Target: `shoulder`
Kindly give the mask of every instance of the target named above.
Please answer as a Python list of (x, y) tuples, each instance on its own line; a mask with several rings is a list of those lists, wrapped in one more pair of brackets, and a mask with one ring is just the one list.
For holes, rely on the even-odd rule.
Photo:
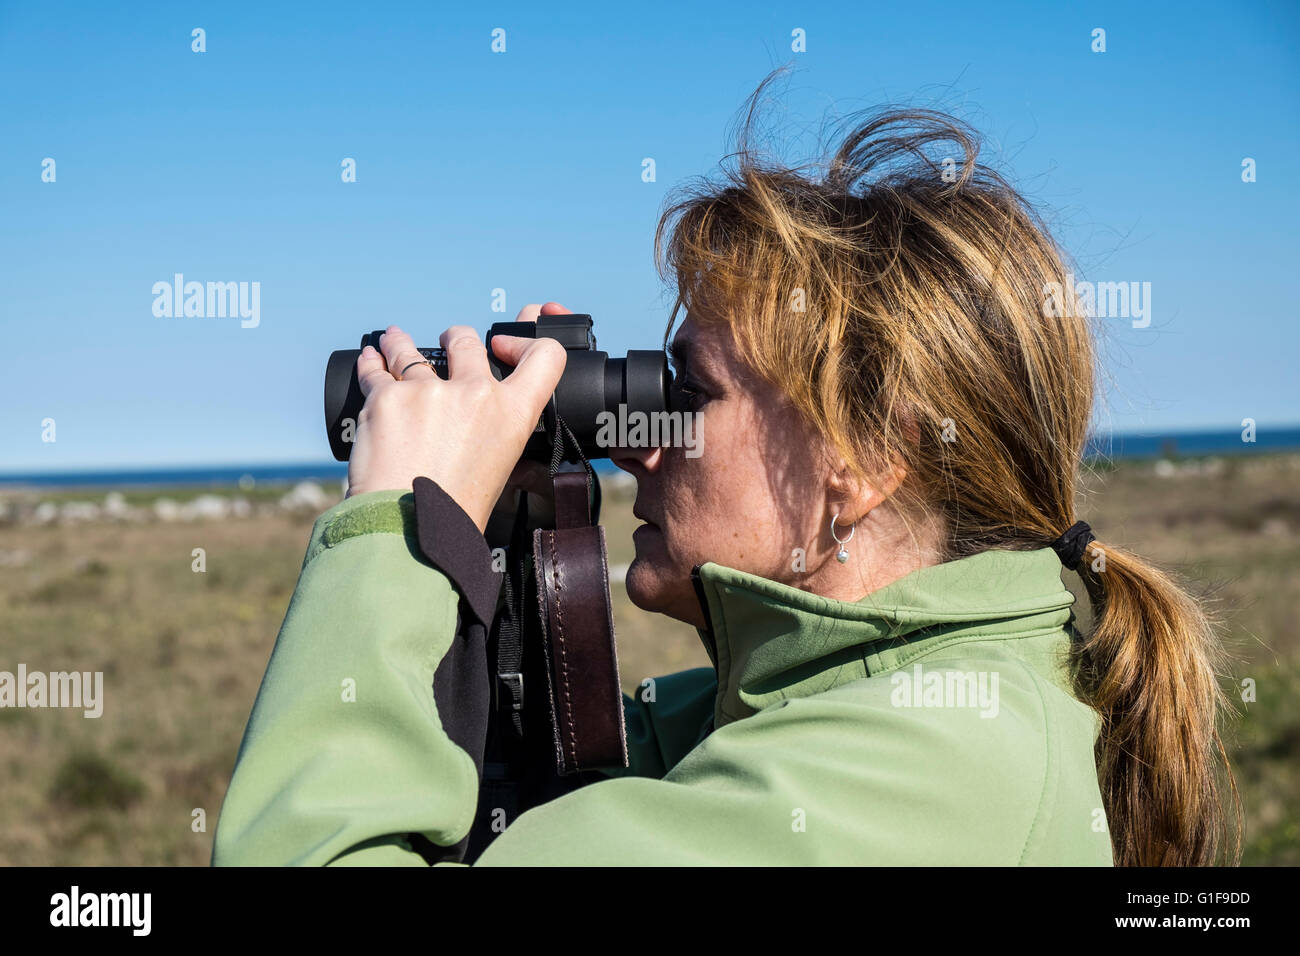
[(781, 787), (846, 842), (865, 850), (873, 863), (1003, 865), (1040, 862), (1105, 863), (1109, 853), (1093, 756), (1094, 720), (1091, 711), (1020, 660), (990, 660), (974, 655), (861, 679), (812, 696), (781, 701), (752, 716), (721, 727), (667, 777), (679, 781), (749, 779), (773, 790)]

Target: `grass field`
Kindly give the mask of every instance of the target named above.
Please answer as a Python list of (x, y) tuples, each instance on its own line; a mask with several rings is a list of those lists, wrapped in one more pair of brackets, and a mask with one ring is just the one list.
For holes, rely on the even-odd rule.
[[(38, 526), (15, 520), (14, 506), (35, 501), (104, 501), (102, 492), (8, 493), (8, 519), (0, 525), (0, 669), (104, 671), (106, 704), (99, 720), (71, 710), (0, 709), (0, 865), (208, 864), (215, 825), (244, 726), (298, 573), (315, 512), (258, 511), (252, 517), (174, 522), (52, 521)], [(1295, 623), (1300, 606), (1300, 456), (1261, 457), (1168, 463), (1130, 463), (1090, 474), (1079, 510), (1103, 541), (1124, 545), (1186, 575), (1199, 592), (1212, 598), (1233, 655), (1230, 692), (1240, 702), (1242, 681), (1254, 681), (1256, 701), (1238, 705), (1228, 744), (1246, 810), (1246, 864), (1300, 864), (1300, 644)], [(635, 610), (616, 584), (613, 593), (624, 687), (631, 692), (642, 678), (709, 663), (692, 628)], [(609, 494), (604, 515), (612, 564), (630, 562), (633, 520), (626, 495)], [(191, 571), (194, 548), (206, 550), (206, 573)], [(129, 504), (147, 504), (153, 492), (131, 494)], [(179, 502), (198, 493), (172, 490), (168, 495)], [(195, 829), (199, 810), (206, 816), (206, 829)], [(262, 489), (253, 499), (272, 501)]]

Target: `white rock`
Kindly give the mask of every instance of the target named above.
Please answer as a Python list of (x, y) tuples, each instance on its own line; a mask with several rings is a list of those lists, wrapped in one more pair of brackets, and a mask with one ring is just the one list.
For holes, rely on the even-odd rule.
[(153, 506), (153, 510), (155, 514), (160, 520), (169, 522), (179, 520), (181, 516), (181, 508), (174, 500), (167, 498), (159, 498), (154, 501)]
[(110, 493), (106, 496), (102, 509), (103, 515), (107, 518), (118, 519), (128, 517), (130, 510), (124, 497), (120, 492), (115, 491)]
[(220, 496), (206, 494), (200, 496), (187, 504), (186, 509), (189, 518), (200, 519), (221, 519), (227, 517), (230, 509), (227, 499)]
[(331, 506), (333, 502), (323, 489), (314, 482), (301, 482), (279, 500), (281, 507), (289, 510), (306, 509), (322, 511)]
[(41, 502), (34, 511), (33, 516), (33, 521), (38, 524), (46, 524), (54, 521), (58, 515), (58, 506), (52, 502)]

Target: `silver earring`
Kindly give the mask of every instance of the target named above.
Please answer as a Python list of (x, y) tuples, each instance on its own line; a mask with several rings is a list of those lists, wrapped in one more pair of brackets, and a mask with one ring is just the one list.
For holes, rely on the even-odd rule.
[(849, 536), (843, 540), (839, 539), (835, 530), (836, 522), (839, 513), (836, 513), (832, 518), (830, 525), (830, 532), (832, 537), (840, 547), (836, 555), (837, 560), (841, 563), (846, 563), (849, 558), (849, 553), (844, 546), (851, 540), (855, 533), (856, 529), (856, 522), (851, 527)]

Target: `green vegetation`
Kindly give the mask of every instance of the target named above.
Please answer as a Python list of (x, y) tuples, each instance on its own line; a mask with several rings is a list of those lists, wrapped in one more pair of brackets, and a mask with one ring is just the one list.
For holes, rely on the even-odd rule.
[(129, 771), (113, 760), (92, 751), (76, 751), (64, 760), (57, 771), (48, 796), (56, 803), (79, 809), (111, 808), (120, 811), (126, 809), (139, 800), (145, 789), (143, 783)]

